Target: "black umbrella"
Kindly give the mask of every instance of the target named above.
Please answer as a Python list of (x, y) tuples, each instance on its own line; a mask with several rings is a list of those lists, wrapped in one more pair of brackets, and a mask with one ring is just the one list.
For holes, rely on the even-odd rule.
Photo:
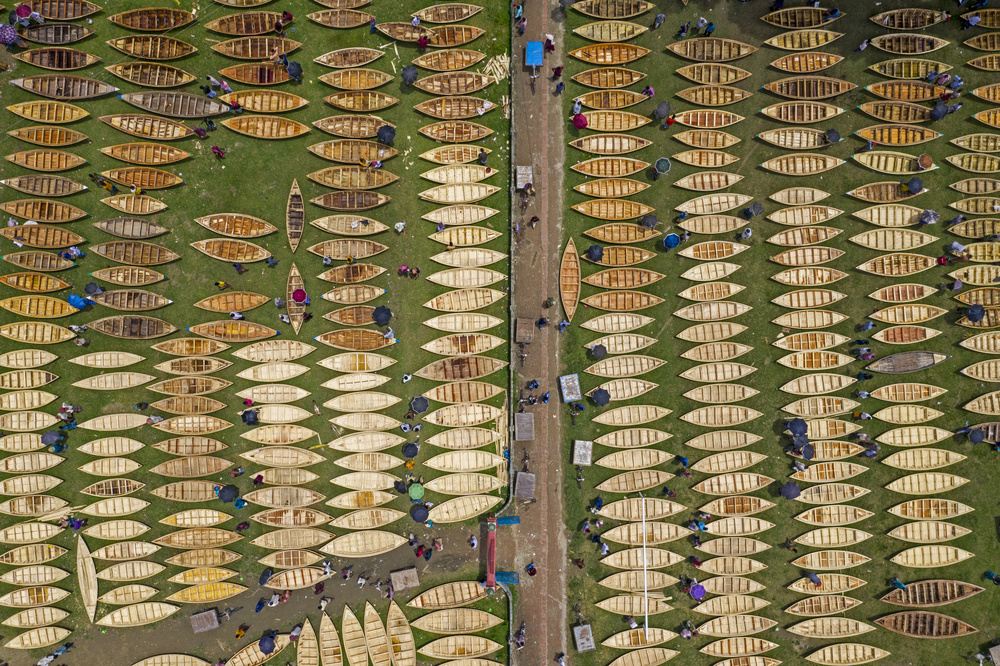
[(403, 445), (402, 449), (402, 453), (404, 458), (411, 459), (416, 457), (419, 452), (419, 448), (417, 444), (412, 442), (408, 442)]
[(755, 201), (750, 204), (749, 209), (752, 216), (760, 215), (764, 212), (764, 208), (763, 204), (757, 201)]
[(654, 215), (648, 214), (640, 218), (640, 224), (644, 227), (652, 229), (656, 227), (658, 223), (658, 218)]
[(603, 257), (604, 250), (601, 246), (597, 245), (593, 245), (588, 248), (587, 253), (587, 257), (591, 260), (595, 262), (599, 262)]
[(986, 436), (985, 432), (982, 430), (972, 430), (969, 434), (969, 438), (972, 443), (975, 444), (981, 443), (985, 440)]
[(799, 447), (803, 447), (809, 443), (808, 436), (804, 434), (798, 435), (793, 435), (793, 442), (794, 446)]
[(270, 568), (267, 568), (261, 575), (259, 579), (259, 585), (264, 586), (272, 576), (274, 571)]
[(559, 0), (559, 5), (563, 8), (567, 8), (574, 4), (576, 0)]
[(794, 499), (802, 494), (798, 485), (794, 482), (788, 482), (781, 487), (780, 494), (787, 499)]
[(603, 345), (596, 345), (591, 348), (591, 352), (594, 358), (599, 360), (604, 358), (607, 354), (607, 348)]
[(270, 655), (275, 649), (275, 641), (269, 634), (261, 639), (258, 644), (258, 649), (265, 655)]
[(813, 444), (807, 444), (803, 446), (801, 456), (806, 460), (812, 460), (815, 456), (815, 450)]
[(404, 83), (411, 86), (419, 77), (419, 73), (417, 67), (412, 65), (408, 65), (402, 69), (401, 76)]
[(377, 131), (377, 140), (386, 145), (391, 145), (396, 135), (396, 129), (388, 125), (382, 125)]
[(422, 396), (417, 396), (411, 401), (410, 406), (416, 413), (421, 414), (425, 412), (429, 409), (429, 401), (426, 397)]
[(593, 393), (592, 398), (595, 404), (599, 406), (603, 406), (607, 405), (610, 401), (610, 395), (608, 391), (602, 388), (599, 388)]
[(825, 137), (829, 143), (836, 143), (841, 141), (841, 136), (837, 130), (831, 129), (825, 131)]
[(931, 110), (930, 115), (931, 120), (934, 121), (940, 120), (946, 116), (948, 112), (948, 107), (942, 102), (938, 102), (938, 104)]
[(375, 308), (372, 315), (373, 321), (377, 324), (383, 326), (388, 325), (392, 317), (392, 312), (386, 305), (382, 305)]
[(239, 495), (239, 490), (237, 486), (230, 484), (224, 486), (221, 488), (218, 496), (221, 501), (228, 503), (236, 500)]
[(247, 410), (241, 413), (241, 417), (244, 424), (249, 425), (257, 425), (259, 422), (257, 411), (253, 409)]
[(985, 316), (985, 308), (980, 304), (972, 304), (966, 311), (966, 316), (970, 322), (977, 323), (983, 320)]
[(48, 431), (41, 436), (41, 442), (46, 445), (50, 445), (54, 444), (59, 441), (62, 436), (60, 432), (56, 431)]
[(13, 25), (18, 22), (18, 18), (16, 10), (14, 10), (10, 12), (9, 17), (9, 25)]
[(99, 285), (95, 282), (91, 282), (84, 286), (84, 293), (89, 296), (101, 293), (102, 291)]
[(666, 118), (670, 115), (671, 111), (671, 107), (669, 103), (664, 101), (664, 102), (659, 103), (654, 112), (655, 117), (661, 120)]
[(808, 430), (808, 426), (805, 420), (800, 418), (795, 418), (790, 421), (788, 429), (793, 435), (805, 435)]
[(426, 522), (429, 516), (429, 510), (424, 504), (415, 504), (410, 512), (411, 517), (415, 522), (422, 523)]
[(300, 63), (296, 61), (291, 61), (286, 68), (286, 70), (290, 77), (301, 83), (301, 80), (303, 72), (302, 67)]
[(923, 189), (923, 185), (922, 180), (918, 177), (914, 177), (904, 183), (906, 186), (910, 193), (916, 194), (920, 193)]
[(406, 484), (400, 480), (396, 480), (393, 485), (394, 489), (400, 494), (407, 494), (407, 489)]

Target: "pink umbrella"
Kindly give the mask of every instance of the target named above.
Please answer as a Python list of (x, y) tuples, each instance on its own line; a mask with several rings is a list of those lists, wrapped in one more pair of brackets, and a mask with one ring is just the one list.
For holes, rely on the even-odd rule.
[(301, 303), (305, 301), (307, 295), (305, 290), (300, 288), (293, 291), (292, 296), (292, 300), (297, 303)]
[(30, 16), (32, 9), (26, 4), (21, 4), (16, 7), (16, 15), (21, 18), (24, 18)]
[(18, 36), (16, 30), (12, 26), (4, 24), (6, 25), (0, 25), (0, 44), (12, 44), (18, 42)]
[(574, 116), (572, 122), (575, 128), (579, 129), (583, 129), (587, 127), (588, 123), (587, 117), (581, 113)]

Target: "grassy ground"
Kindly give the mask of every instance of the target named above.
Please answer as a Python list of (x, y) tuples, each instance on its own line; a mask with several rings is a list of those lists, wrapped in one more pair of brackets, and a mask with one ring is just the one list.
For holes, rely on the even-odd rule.
[[(813, 186), (832, 194), (822, 203), (846, 211), (828, 224), (845, 231), (828, 244), (847, 252), (830, 266), (849, 272), (849, 277), (831, 286), (851, 297), (830, 307), (850, 318), (830, 330), (850, 336), (879, 304), (866, 295), (893, 282), (851, 269), (878, 254), (848, 242), (852, 235), (875, 228), (850, 215), (870, 204), (844, 195), (853, 187), (894, 178), (866, 170), (848, 158), (865, 145), (852, 133), (878, 122), (855, 108), (876, 98), (863, 88), (884, 79), (866, 68), (892, 56), (871, 47), (859, 54), (853, 51), (862, 40), (884, 32), (867, 19), (874, 12), (914, 5), (894, 0), (878, 4), (845, 1), (838, 5), (847, 15), (828, 28), (847, 35), (821, 49), (845, 56), (845, 60), (822, 74), (858, 83), (857, 90), (827, 101), (848, 110), (829, 122), (811, 127), (837, 129), (846, 140), (824, 151), (848, 161), (834, 170), (809, 179), (782, 176), (760, 169), (759, 163), (785, 152), (756, 138), (758, 132), (780, 126), (757, 111), (782, 99), (760, 89), (761, 85), (788, 75), (767, 65), (785, 53), (762, 43), (780, 31), (758, 20), (768, 9), (765, 1), (750, 2), (674, 3), (658, 10), (668, 14), (663, 28), (634, 40), (654, 53), (628, 66), (648, 74), (642, 84), (656, 87), (657, 98), (627, 110), (650, 116), (657, 102), (668, 100), (676, 112), (693, 107), (673, 94), (694, 84), (673, 72), (688, 63), (666, 51), (680, 24), (703, 15), (718, 26), (713, 36), (740, 39), (759, 48), (752, 56), (733, 63), (754, 73), (736, 86), (754, 92), (752, 98), (726, 108), (746, 118), (725, 130), (743, 139), (729, 151), (741, 159), (727, 170), (745, 176), (731, 191), (754, 195), (770, 215), (781, 207), (767, 197), (788, 186)], [(869, 564), (846, 571), (869, 582), (852, 596), (865, 602), (847, 616), (868, 622), (900, 609), (878, 601), (893, 575), (906, 582), (934, 578), (951, 578), (981, 584), (997, 545), (995, 503), (989, 489), (996, 479), (994, 454), (985, 446), (973, 447), (960, 436), (937, 445), (969, 456), (968, 460), (945, 470), (969, 478), (971, 482), (944, 497), (969, 504), (978, 510), (954, 521), (974, 531), (951, 544), (975, 553), (976, 557), (956, 566), (924, 571), (894, 566), (888, 559), (911, 545), (886, 536), (887, 531), (903, 523), (885, 510), (910, 498), (882, 488), (907, 473), (867, 460), (868, 471), (853, 481), (873, 491), (855, 503), (877, 514), (856, 526), (874, 536), (852, 549), (872, 558)], [(771, 345), (781, 331), (770, 321), (787, 310), (769, 302), (790, 289), (768, 278), (782, 269), (767, 259), (782, 250), (764, 240), (785, 228), (759, 217), (750, 224), (754, 231), (751, 249), (731, 260), (743, 267), (727, 280), (747, 286), (734, 300), (754, 306), (752, 311), (736, 320), (750, 329), (733, 340), (754, 346), (753, 352), (737, 360), (758, 368), (744, 383), (761, 392), (743, 404), (765, 413), (763, 417), (737, 428), (763, 437), (752, 449), (771, 456), (751, 470), (777, 479), (764, 495), (773, 499), (789, 473), (789, 461), (782, 456), (781, 407), (797, 398), (776, 389), (800, 374), (775, 363), (785, 352)], [(678, 417), (701, 405), (679, 395), (696, 385), (676, 376), (695, 364), (677, 357), (692, 346), (674, 337), (692, 324), (670, 314), (689, 303), (674, 295), (692, 284), (677, 277), (696, 263), (656, 246), (657, 256), (642, 266), (668, 275), (650, 289), (666, 302), (645, 312), (657, 320), (640, 332), (660, 339), (644, 353), (668, 360), (664, 367), (644, 377), (660, 387), (633, 402), (666, 405), (674, 412), (655, 426), (673, 434), (664, 449), (695, 461), (708, 454), (683, 445), (706, 430), (684, 423)], [(946, 156), (962, 152), (946, 141), (970, 133), (989, 130), (970, 117), (989, 106), (967, 92), (996, 78), (963, 64), (980, 53), (960, 44), (978, 31), (960, 32), (957, 19), (927, 31), (952, 43), (931, 56), (950, 63), (965, 80), (964, 109), (931, 126), (945, 135), (924, 146), (897, 149), (914, 154), (928, 151), (942, 168), (922, 174), (928, 191), (908, 204), (939, 210), (944, 220), (955, 215), (946, 205), (962, 197), (947, 185), (970, 176), (944, 162)], [(768, 655), (789, 663), (829, 642), (804, 640), (784, 630), (802, 619), (781, 611), (802, 596), (784, 588), (802, 575), (790, 563), (796, 556), (776, 546), (811, 529), (791, 518), (809, 506), (778, 499), (778, 507), (760, 515), (777, 526), (756, 537), (775, 546), (757, 558), (769, 567), (755, 578), (768, 586), (763, 597), (772, 603), (759, 614), (779, 621), (777, 629), (762, 636), (781, 645)], [(949, 389), (947, 394), (928, 404), (946, 413), (930, 425), (951, 429), (987, 420), (959, 409), (968, 401), (995, 388), (959, 375), (959, 369), (985, 358), (957, 346), (970, 331), (957, 326), (954, 311), (928, 324), (943, 333), (926, 344), (903, 347), (873, 344), (878, 356), (917, 348), (951, 354), (951, 360), (919, 375), (881, 376), (863, 386), (867, 390), (898, 381), (921, 381)], [(593, 624), (598, 642), (626, 627), (620, 619), (591, 605), (616, 593), (590, 583), (614, 572), (599, 564), (595, 546), (578, 531), (596, 485), (614, 473), (597, 467), (587, 470), (584, 490), (577, 490), (571, 469), (565, 480), (569, 504), (566, 526), (574, 532), (569, 555), (586, 559), (587, 569), (572, 576), (568, 597)], [(914, 640), (880, 629), (855, 639), (893, 652), (884, 663), (951, 663), (992, 639), (993, 585), (973, 600), (937, 609), (979, 627), (979, 634), (945, 641)], [(660, 221), (675, 225), (674, 207), (699, 194), (670, 186), (695, 170), (674, 160), (672, 171), (635, 198), (656, 208)], [(565, 369), (579, 373), (593, 362), (582, 345), (598, 336), (575, 325), (601, 313), (583, 308), (565, 337)], [(669, 132), (652, 123), (634, 133), (655, 143), (632, 156), (649, 162), (689, 149), (670, 135), (685, 129), (678, 124)], [(695, 604), (677, 589), (666, 589), (678, 611), (651, 618), (651, 624), (676, 630), (686, 618), (701, 624), (711, 618), (689, 612)], [(689, 488), (707, 477), (695, 472), (692, 479), (673, 479), (668, 485), (692, 512), (712, 499)], [(589, 406), (565, 439), (568, 448), (574, 439), (590, 440), (610, 430), (589, 422), (598, 411)], [(686, 664), (708, 664), (718, 660), (696, 652), (716, 639), (703, 637), (689, 643), (677, 638), (669, 647), (681, 650)], [(579, 248), (592, 244), (581, 232), (600, 223), (567, 209), (566, 223)], [(567, 88), (563, 103), (568, 115), (573, 97), (587, 90), (567, 78), (592, 66), (565, 56)], [(940, 239), (917, 252), (937, 257), (952, 239), (941, 226), (923, 228)], [(938, 285), (949, 279), (939, 268), (900, 281)], [(567, 205), (585, 200), (568, 189), (584, 179), (567, 168)], [(603, 647), (578, 662), (607, 663), (617, 655)], [(953, 309), (949, 292), (939, 292), (924, 302)], [(685, 556), (697, 553), (687, 540), (664, 546)], [(875, 420), (863, 430), (875, 436), (895, 427)], [(591, 20), (571, 11), (567, 24), (569, 31)], [(689, 564), (668, 568), (670, 574), (698, 575)], [(589, 43), (570, 34), (563, 52)], [(581, 373), (584, 391), (597, 386), (600, 379)], [(862, 408), (874, 412), (888, 405), (869, 398)], [(590, 157), (570, 148), (572, 164)], [(857, 374), (861, 362), (843, 368), (843, 374)], [(654, 12), (634, 20), (650, 26)], [(611, 452), (607, 448), (596, 447), (595, 458)], [(682, 524), (691, 518), (686, 512), (674, 518)], [(881, 458), (901, 449), (883, 447)], [(596, 272), (593, 264), (584, 262), (584, 273)], [(584, 285), (582, 297), (598, 291)], [(579, 135), (570, 127), (567, 141)], [(635, 177), (649, 183), (648, 173)]]
[[(160, 268), (168, 279), (150, 288), (174, 300), (171, 306), (148, 314), (165, 319), (180, 329), (226, 317), (192, 307), (194, 302), (218, 292), (212, 282), (225, 279), (235, 288), (284, 297), (285, 281), (293, 260), (304, 274), (316, 317), (304, 326), (297, 339), (306, 340), (338, 327), (320, 317), (338, 307), (318, 297), (333, 286), (314, 277), (325, 269), (307, 247), (333, 237), (309, 225), (297, 255), (290, 253), (284, 233), (285, 206), (292, 179), (297, 179), (307, 201), (326, 190), (305, 176), (328, 165), (305, 147), (333, 138), (315, 128), (304, 138), (269, 142), (238, 135), (220, 126), (206, 141), (191, 139), (172, 143), (192, 153), (191, 159), (168, 168), (186, 179), (182, 186), (151, 192), (170, 207), (153, 219), (169, 228), (171, 233), (152, 240), (181, 254), (181, 260)], [(383, 351), (398, 362), (385, 372), (393, 379), (381, 389), (403, 399), (387, 413), (402, 420), (410, 398), (431, 388), (431, 382), (417, 379), (403, 387), (400, 378), (439, 358), (419, 347), (442, 334), (420, 324), (434, 313), (421, 304), (445, 290), (426, 281), (396, 277), (397, 265), (420, 266), (423, 278), (443, 268), (427, 259), (445, 248), (427, 238), (436, 228), (419, 217), (436, 208), (416, 195), (434, 184), (418, 176), (435, 165), (417, 157), (437, 144), (417, 132), (432, 121), (411, 108), (430, 96), (400, 83), (399, 71), (418, 55), (414, 44), (397, 44), (367, 29), (333, 30), (311, 22), (305, 15), (322, 8), (304, 0), (290, 0), (277, 9), (292, 11), (297, 16), (288, 37), (305, 44), (291, 56), (306, 69), (303, 85), (283, 84), (282, 89), (308, 98), (310, 105), (287, 116), (307, 124), (340, 113), (321, 100), (335, 90), (317, 79), (329, 70), (312, 59), (334, 49), (352, 46), (383, 48), (387, 54), (370, 65), (397, 77), (380, 90), (400, 98), (400, 103), (379, 115), (398, 127), (394, 146), (401, 154), (384, 165), (401, 180), (383, 190), (393, 201), (368, 213), (391, 228), (400, 220), (409, 223), (404, 236), (391, 231), (371, 238), (391, 248), (371, 260), (388, 270), (370, 283), (388, 290), (374, 305), (387, 304), (395, 314), (392, 325), (400, 342)], [(245, 212), (265, 218), (279, 227), (279, 232), (257, 241), (281, 261), (275, 269), (256, 262), (240, 277), (229, 264), (206, 257), (188, 244), (211, 236), (193, 218), (218, 212)], [(61, 378), (45, 388), (67, 402), (84, 406), (80, 421), (105, 413), (126, 412), (139, 400), (151, 402), (164, 396), (141, 390), (93, 394), (72, 385), (95, 372), (67, 362), (82, 351), (68, 343), (51, 348), (61, 359), (47, 367)], [(90, 163), (63, 175), (87, 184), (87, 174), (113, 167), (116, 161), (99, 153), (102, 147), (136, 140), (98, 121), (100, 115), (138, 111), (113, 96), (78, 103), (91, 115), (72, 127), (90, 136), (90, 141), (69, 149)], [(483, 144), (492, 150), (489, 164), (501, 173), (489, 181), (502, 189), (483, 203), (501, 211), (487, 225), (506, 233), (487, 247), (507, 251), (508, 120), (499, 109), (477, 120), (495, 131)], [(232, 12), (219, 4), (203, 3), (197, 22), (172, 35), (198, 46), (197, 54), (172, 63), (202, 78), (238, 62), (211, 51), (211, 46), (228, 38), (205, 30), (204, 23)], [(100, 65), (75, 73), (110, 81), (127, 93), (139, 88), (115, 78), (101, 67), (125, 59), (103, 41), (128, 33), (106, 20), (113, 10), (166, 4), (150, 1), (119, 3), (93, 20), (97, 35), (74, 46), (102, 57)], [(78, 505), (89, 501), (75, 493), (97, 479), (74, 471), (91, 459), (75, 449), (100, 434), (78, 430), (70, 434), (66, 461), (48, 472), (65, 480), (53, 493)], [(470, 46), (491, 57), (508, 53), (508, 28), (505, 7), (489, 6), (468, 22), (488, 31)], [(67, 226), (94, 243), (114, 240), (90, 224), (119, 214), (99, 201), (101, 189), (64, 199), (88, 211), (89, 217)], [(85, 351), (123, 350), (142, 354), (147, 360), (128, 369), (164, 377), (151, 367), (169, 357), (149, 349), (151, 342), (121, 340), (88, 331), (92, 344)], [(173, 481), (144, 472), (167, 458), (148, 446), (165, 438), (160, 431), (144, 428), (127, 434), (148, 445), (133, 457), (144, 468), (132, 475), (152, 489)], [(317, 349), (303, 361), (311, 371), (291, 382), (308, 390), (319, 405), (334, 395), (319, 385), (334, 375), (313, 364), (337, 351), (315, 342)], [(234, 382), (233, 387), (212, 396), (232, 406), (215, 415), (239, 423), (237, 393), (252, 384), (235, 376), (250, 365), (226, 352), (221, 355), (235, 363), (217, 376)], [(170, 530), (156, 521), (192, 505), (154, 501), (147, 510), (129, 517), (152, 527), (143, 537), (152, 540)], [(245, 556), (232, 566), (251, 581), (258, 578), (257, 559), (267, 553), (247, 543), (264, 531), (254, 522), (244, 541), (232, 547)], [(58, 274), (73, 283), (72, 293), (81, 293), (89, 273), (112, 264), (92, 251), (74, 270)], [(367, 8), (381, 22), (410, 20), (410, 13), (430, 3), (408, 2)], [(344, 491), (326, 480), (343, 472), (327, 449), (328, 461), (312, 468), (321, 478), (309, 486), (330, 497)], [(251, 444), (238, 436), (247, 429), (241, 425), (214, 435), (230, 447), (222, 454), (235, 464)], [(294, 337), (293, 331), (280, 323), (272, 305), (246, 313), (247, 319), (278, 328), (285, 337)], [(325, 410), (303, 422), (326, 442), (333, 437), (326, 420), (336, 414)], [(95, 306), (56, 323), (86, 323), (117, 312)], [(456, 575), (476, 576), (475, 568), (459, 562), (447, 573), (431, 570), (425, 584)], [(171, 568), (145, 583), (158, 587), (164, 597), (180, 588), (165, 581), (178, 570)], [(62, 605), (74, 612), (64, 626), (82, 629), (79, 596), (75, 594)], [(6, 57), (12, 66), (3, 79), (45, 73)], [(34, 98), (15, 86), (3, 86), (3, 105)], [(510, 90), (503, 81), (480, 95), (498, 103)], [(4, 136), (5, 155), (32, 147)], [(405, 518), (387, 529), (404, 533), (420, 526)], [(307, 203), (307, 221), (333, 213)], [(5, 130), (30, 125), (7, 111)], [(507, 321), (505, 299), (487, 311)], [(2, 169), (3, 179), (26, 172), (9, 163)], [(209, 150), (215, 144), (227, 150), (226, 160), (217, 160)], [(53, 542), (72, 548), (73, 536), (63, 533)], [(506, 387), (506, 371), (488, 378)], [(55, 563), (72, 570), (72, 554)], [(255, 513), (247, 508), (227, 528)], [(399, 499), (388, 505), (405, 511), (410, 506)], [(506, 323), (489, 332), (506, 338)], [(24, 346), (4, 340), (0, 347), (8, 350)], [(442, 452), (426, 447), (420, 460)], [(0, 323), (19, 318), (2, 310)], [(240, 485), (248, 491), (254, 467)], [(423, 432), (425, 439), (440, 429), (429, 425)], [(496, 357), (507, 358), (506, 346), (494, 351)], [(242, 597), (226, 603), (254, 605)], [(10, 189), (5, 201), (23, 197)], [(161, 550), (153, 559), (162, 560), (171, 554)], [(196, 82), (183, 90), (199, 94)], [(3, 287), (0, 297), (12, 296), (15, 292)], [(428, 478), (438, 473), (417, 467)], [(75, 578), (64, 586), (76, 592)], [(507, 272), (506, 261), (492, 267)], [(42, 411), (56, 412), (58, 401)], [(91, 549), (105, 545), (90, 539)], [(101, 605), (98, 616), (112, 610)], [(7, 242), (3, 253), (16, 249)], [(154, 499), (142, 490), (139, 497)]]

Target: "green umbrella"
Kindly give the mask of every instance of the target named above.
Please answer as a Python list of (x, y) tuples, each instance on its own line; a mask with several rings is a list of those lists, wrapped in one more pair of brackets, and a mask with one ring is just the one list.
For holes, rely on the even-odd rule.
[(421, 499), (424, 495), (424, 488), (422, 484), (416, 483), (412, 483), (408, 489), (408, 493), (411, 499)]

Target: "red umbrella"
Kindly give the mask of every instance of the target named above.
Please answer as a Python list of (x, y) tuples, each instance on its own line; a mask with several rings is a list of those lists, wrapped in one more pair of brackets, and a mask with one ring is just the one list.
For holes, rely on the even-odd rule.
[(21, 18), (24, 18), (30, 16), (32, 9), (26, 4), (21, 4), (16, 7), (16, 15)]
[(575, 128), (579, 129), (583, 129), (587, 127), (588, 123), (587, 117), (581, 113), (574, 116), (572, 122)]
[(301, 303), (305, 301), (307, 295), (305, 290), (300, 288), (293, 291), (292, 296), (292, 300), (297, 303)]

